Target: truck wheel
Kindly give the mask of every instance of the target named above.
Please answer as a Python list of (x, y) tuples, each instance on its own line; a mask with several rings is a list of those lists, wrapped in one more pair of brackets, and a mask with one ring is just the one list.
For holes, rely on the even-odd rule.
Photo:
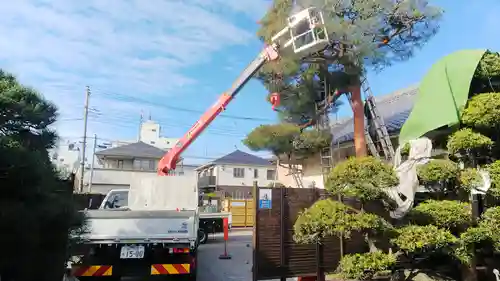
[(208, 235), (204, 229), (199, 229), (198, 234), (198, 239), (200, 244), (204, 244), (206, 243), (208, 239)]

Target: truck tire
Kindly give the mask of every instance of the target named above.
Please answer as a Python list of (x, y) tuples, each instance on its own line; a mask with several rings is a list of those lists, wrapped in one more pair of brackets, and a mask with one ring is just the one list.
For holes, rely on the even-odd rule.
[(204, 244), (206, 243), (208, 239), (208, 235), (206, 231), (205, 230), (200, 228), (198, 232), (198, 239), (200, 244)]

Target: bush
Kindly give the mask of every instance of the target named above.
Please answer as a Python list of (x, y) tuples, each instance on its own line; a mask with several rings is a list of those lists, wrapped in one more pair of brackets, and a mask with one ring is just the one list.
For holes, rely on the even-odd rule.
[(391, 241), (401, 250), (407, 253), (421, 253), (444, 249), (444, 248), (451, 247), (459, 240), (447, 230), (439, 228), (433, 225), (418, 226), (410, 225), (401, 228), (397, 230), (399, 236)]
[(450, 200), (427, 200), (420, 204), (410, 211), (409, 217), (412, 222), (421, 225), (433, 224), (438, 227), (447, 229), (467, 226), (470, 224), (471, 212), (470, 204), (468, 203)]
[(334, 167), (328, 176), (325, 189), (334, 194), (340, 194), (349, 197), (353, 197), (358, 199), (363, 202), (386, 198), (386, 194), (385, 189), (397, 185), (399, 181), (392, 167), (373, 157), (363, 157), (359, 158), (350, 158)]
[(485, 149), (489, 149), (493, 144), (491, 139), (479, 133), (474, 132), (469, 128), (464, 128), (454, 133), (449, 137), (447, 145), (448, 150), (450, 154), (467, 154), (468, 151), (472, 150)]
[(346, 255), (342, 258), (337, 269), (338, 274), (341, 278), (361, 280), (366, 280), (388, 273), (396, 263), (396, 258), (394, 255), (385, 253), (381, 251), (367, 253)]
[(317, 242), (326, 237), (333, 236), (340, 237), (338, 236), (350, 237), (352, 232), (366, 231), (373, 232), (382, 232), (389, 228), (389, 224), (379, 217), (373, 214), (358, 211), (340, 202), (331, 199), (319, 200), (311, 207), (300, 213), (294, 225), (294, 240), (299, 243), (308, 243)]
[(496, 197), (500, 197), (500, 160), (497, 160), (491, 164), (486, 167), (487, 171), (489, 172), (492, 184), (488, 192), (493, 196)]
[(477, 128), (487, 129), (494, 128), (500, 126), (500, 93), (484, 93), (475, 96), (471, 98), (468, 102), (467, 106), (463, 112), (462, 117), (462, 121), (465, 125)]
[(460, 188), (468, 192), (480, 185), (482, 184), (482, 178), (477, 169), (472, 168), (468, 168), (466, 169), (461, 171), (460, 174), (459, 178)]
[(430, 161), (427, 163), (417, 167), (417, 172), (420, 179), (423, 183), (427, 184), (442, 183), (455, 181), (457, 177), (459, 172), (459, 167), (455, 162), (448, 160), (436, 159)]

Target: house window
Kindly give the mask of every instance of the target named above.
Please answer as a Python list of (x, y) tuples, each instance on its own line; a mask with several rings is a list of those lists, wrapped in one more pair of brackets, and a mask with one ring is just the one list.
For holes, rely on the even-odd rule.
[(254, 178), (258, 178), (258, 169), (254, 169)]
[(156, 161), (152, 160), (134, 160), (134, 164), (133, 162), (134, 168), (135, 170), (152, 171), (156, 169)]
[(118, 160), (117, 163), (117, 168), (119, 169), (123, 169), (124, 168), (124, 164), (123, 160)]
[(267, 180), (275, 180), (276, 174), (276, 170), (267, 170)]
[(236, 178), (244, 178), (244, 168), (233, 168), (233, 177)]

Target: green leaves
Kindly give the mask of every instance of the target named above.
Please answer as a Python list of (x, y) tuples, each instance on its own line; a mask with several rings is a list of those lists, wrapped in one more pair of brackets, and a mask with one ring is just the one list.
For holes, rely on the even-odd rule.
[(459, 178), (459, 182), (460, 188), (468, 192), (481, 185), (482, 183), (482, 178), (477, 169), (473, 168), (466, 168), (460, 172)]
[(391, 241), (400, 249), (407, 253), (419, 253), (443, 249), (454, 245), (459, 240), (447, 230), (441, 229), (433, 225), (420, 226), (410, 225), (401, 228), (397, 230), (399, 235)]
[(329, 131), (307, 130), (301, 133), (299, 126), (289, 123), (279, 123), (281, 124), (269, 125), (261, 125), (253, 130), (242, 142), (253, 151), (270, 151), (277, 155), (285, 154), (289, 155), (293, 154), (301, 156), (305, 156), (317, 153), (321, 149), (329, 146), (331, 142), (331, 135)]
[(391, 269), (396, 263), (396, 256), (392, 254), (387, 254), (381, 251), (379, 251), (361, 254), (351, 254), (343, 257), (340, 262), (337, 270), (339, 273), (340, 277), (347, 279), (362, 280), (369, 280), (375, 276), (382, 275)]
[(468, 102), (467, 106), (464, 110), (462, 116), (462, 121), (465, 125), (481, 129), (486, 129), (497, 128), (500, 124), (500, 93), (483, 93), (472, 97)]
[(299, 243), (312, 243), (320, 241), (324, 237), (334, 236), (338, 237), (342, 235), (349, 238), (352, 232), (382, 232), (392, 227), (383, 219), (376, 215), (356, 210), (340, 202), (331, 199), (319, 200), (312, 206), (300, 214), (294, 225), (294, 240)]
[(495, 197), (500, 197), (500, 160), (497, 160), (491, 164), (486, 167), (487, 171), (489, 172), (492, 183), (492, 185), (488, 191), (488, 193)]
[(469, 128), (464, 128), (454, 133), (449, 137), (447, 145), (448, 150), (450, 154), (464, 154), (470, 150), (489, 149), (493, 145), (493, 141), (489, 138), (479, 133), (474, 132)]
[(500, 77), (500, 56), (498, 53), (487, 51), (480, 62), (477, 69), (475, 73), (475, 78), (484, 79), (490, 79), (494, 77)]
[[(68, 246), (69, 233), (78, 234), (84, 231), (82, 215), (78, 213), (72, 200), (71, 193), (73, 186), (61, 182), (50, 161), (47, 149), (52, 147), (57, 137), (55, 133), (49, 126), (55, 122), (57, 115), (56, 107), (31, 88), (21, 85), (12, 75), (0, 70), (0, 190), (2, 194), (0, 201), (0, 228), (10, 230), (3, 233), (3, 239), (10, 242), (4, 245), (0, 263), (1, 267), (23, 275), (9, 277), (18, 280), (55, 280), (61, 277)], [(33, 264), (32, 270), (26, 272), (22, 264)]]
[(328, 177), (325, 188), (333, 194), (340, 194), (349, 197), (353, 197), (358, 199), (363, 202), (380, 199), (386, 199), (385, 189), (397, 185), (399, 181), (392, 168), (392, 167), (373, 157), (362, 157), (360, 158), (352, 158), (340, 163), (333, 168)]
[(459, 168), (457, 164), (449, 160), (438, 159), (434, 159), (425, 164), (417, 167), (417, 172), (420, 180), (424, 183), (429, 184), (454, 181), (458, 177)]
[(285, 153), (292, 153), (294, 148), (293, 145), (293, 141), (300, 133), (300, 128), (294, 124), (286, 123), (270, 125), (261, 125), (248, 134), (243, 143), (253, 151), (261, 151), (265, 150), (273, 152), (276, 156)]
[(471, 213), (470, 204), (464, 202), (449, 200), (428, 200), (421, 203), (409, 212), (409, 217), (412, 222), (421, 225), (431, 224), (441, 228), (450, 229), (456, 229), (459, 227), (466, 227), (470, 225), (471, 219)]
[[(305, 62), (291, 52), (285, 50), (279, 60), (267, 63), (259, 73), (257, 77), (270, 92), (282, 92), (282, 103), (280, 115), (287, 121), (299, 124), (301, 119), (312, 120), (316, 115), (315, 101), (324, 99), (319, 93), (324, 90), (322, 81), (326, 81), (331, 87), (326, 94), (331, 94), (336, 89), (342, 90), (354, 83), (359, 83), (359, 76), (364, 69), (365, 65), (381, 68), (394, 62), (408, 59), (413, 55), (414, 51), (433, 36), (437, 30), (441, 11), (435, 7), (425, 4), (418, 7), (409, 4), (405, 1), (396, 3), (392, 0), (364, 1), (347, 1), (328, 0), (316, 4), (323, 12), (326, 27), (332, 42), (338, 42), (329, 47), (328, 58), (330, 71), (321, 71), (319, 67), (325, 60), (325, 55), (321, 52), (315, 55), (320, 63), (313, 63)], [(285, 27), (293, 9), (294, 1), (288, 0), (274, 0), (272, 6), (260, 21), (261, 26), (256, 35), (266, 44), (271, 43), (271, 38)]]

